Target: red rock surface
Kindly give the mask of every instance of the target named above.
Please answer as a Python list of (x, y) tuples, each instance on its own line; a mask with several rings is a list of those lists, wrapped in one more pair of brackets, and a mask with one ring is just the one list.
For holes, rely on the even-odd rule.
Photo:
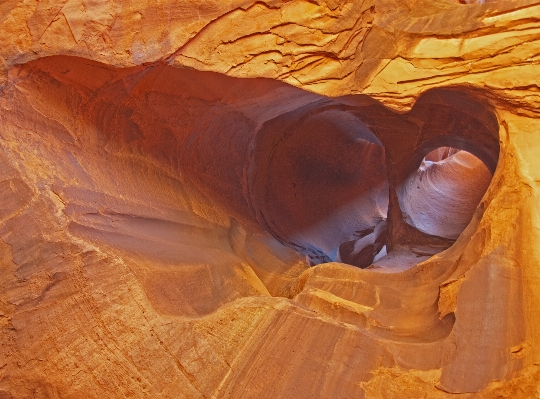
[(484, 398), (536, 398), (540, 391), (540, 298), (538, 189), (540, 2), (531, 0), (468, 2), (436, 0), (218, 2), (65, 0), (28, 1), (7, 0), (0, 5), (0, 398)]

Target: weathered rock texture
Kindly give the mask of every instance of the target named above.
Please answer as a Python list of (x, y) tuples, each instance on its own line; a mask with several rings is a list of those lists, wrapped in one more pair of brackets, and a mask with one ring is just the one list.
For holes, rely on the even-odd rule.
[(468, 2), (440, 0), (191, 1), (10, 0), (0, 2), (0, 398), (468, 398), (540, 398), (540, 163), (540, 0)]

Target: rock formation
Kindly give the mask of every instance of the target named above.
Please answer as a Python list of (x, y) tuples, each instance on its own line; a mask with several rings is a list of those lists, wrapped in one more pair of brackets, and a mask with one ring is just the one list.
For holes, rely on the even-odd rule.
[(0, 4), (0, 398), (356, 398), (540, 398), (540, 167), (540, 0), (459, 1), (455, 0), (296, 0), (240, 1), (6, 0)]

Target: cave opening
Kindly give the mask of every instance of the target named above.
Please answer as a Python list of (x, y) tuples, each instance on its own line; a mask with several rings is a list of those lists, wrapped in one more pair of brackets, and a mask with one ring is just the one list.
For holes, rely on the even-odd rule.
[(266, 124), (257, 135), (256, 144), (258, 159), (265, 161), (254, 168), (259, 171), (253, 183), (252, 199), (257, 208), (259, 222), (282, 243), (306, 255), (307, 262), (311, 265), (335, 261), (363, 268), (369, 267), (392, 271), (404, 270), (450, 247), (469, 224), (492, 178), (499, 157), (498, 124), (491, 109), (468, 92), (447, 89), (426, 92), (406, 115), (397, 114), (368, 99), (359, 97), (321, 101), (278, 117)]
[[(498, 121), (480, 95), (459, 88), (430, 90), (422, 95), (410, 111), (401, 115), (362, 95), (328, 98), (272, 80), (231, 78), (216, 73), (174, 68), (160, 63), (121, 69), (74, 57), (57, 56), (34, 61), (10, 70), (14, 97), (24, 92), (28, 115), (37, 112), (35, 120), (47, 119), (37, 133), (47, 145), (50, 158), (70, 159), (69, 163), (55, 167), (54, 190), (65, 204), (72, 234), (170, 264), (177, 262), (233, 264), (239, 259), (248, 263), (267, 289), (276, 294), (279, 284), (291, 286), (303, 266), (336, 261), (356, 266), (394, 270), (395, 263), (408, 267), (450, 246), (467, 225), (496, 168), (499, 154)], [(128, 213), (122, 201), (144, 204), (135, 216)], [(275, 277), (285, 270), (288, 277)]]

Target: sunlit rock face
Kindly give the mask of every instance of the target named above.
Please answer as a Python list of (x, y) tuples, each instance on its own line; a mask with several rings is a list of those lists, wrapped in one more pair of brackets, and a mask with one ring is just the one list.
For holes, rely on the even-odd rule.
[(95, 1), (3, 2), (0, 9), (0, 398), (455, 398), (537, 398), (540, 376), (539, 202), (538, 41), (540, 6), (533, 1), (467, 1), (217, 2), (166, 1), (158, 3)]

